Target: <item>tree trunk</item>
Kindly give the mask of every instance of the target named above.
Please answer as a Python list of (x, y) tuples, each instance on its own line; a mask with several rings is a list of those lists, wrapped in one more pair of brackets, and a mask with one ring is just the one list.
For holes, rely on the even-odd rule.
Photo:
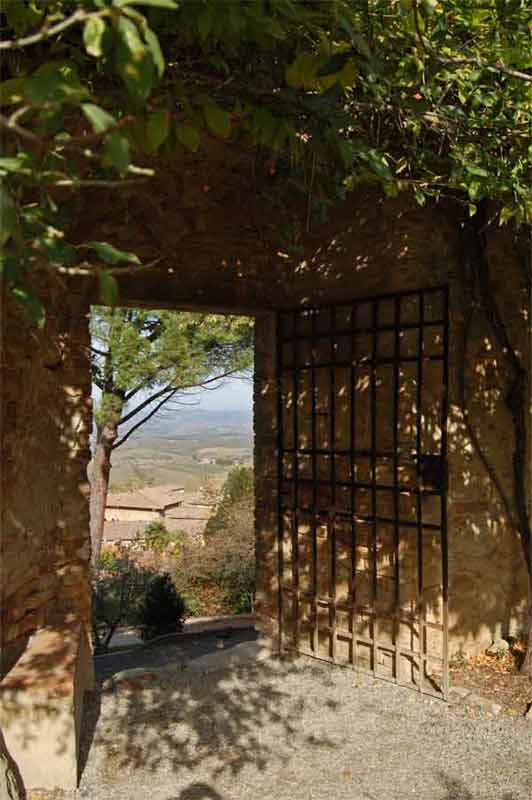
[(21, 777), (16, 766), (8, 752), (1, 732), (0, 730), (0, 800), (25, 800), (26, 794)]
[(532, 682), (532, 575), (529, 574), (529, 591), (528, 624), (527, 649), (523, 663), (521, 667), (521, 672), (529, 677)]
[(111, 465), (111, 456), (113, 443), (117, 438), (118, 433), (117, 424), (107, 423), (98, 431), (96, 448), (93, 463), (91, 477), (90, 510), (90, 528), (92, 552), (92, 563), (94, 567), (99, 563), (105, 518), (105, 511), (108, 493)]

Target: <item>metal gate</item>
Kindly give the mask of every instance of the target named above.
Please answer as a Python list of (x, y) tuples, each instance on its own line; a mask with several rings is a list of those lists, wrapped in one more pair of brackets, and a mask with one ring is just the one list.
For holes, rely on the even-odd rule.
[(358, 669), (445, 698), (448, 692), (448, 594), (446, 494), (447, 490), (448, 290), (441, 287), (357, 300), (349, 304), (283, 312), (278, 315), (279, 428), (279, 624), (281, 647)]

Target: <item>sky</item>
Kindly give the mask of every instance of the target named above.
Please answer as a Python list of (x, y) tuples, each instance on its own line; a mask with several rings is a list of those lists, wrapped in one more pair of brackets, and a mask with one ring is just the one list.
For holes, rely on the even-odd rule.
[(225, 411), (249, 410), (252, 406), (252, 397), (253, 385), (250, 379), (225, 379), (221, 387), (213, 391), (203, 391), (195, 397), (200, 400), (200, 408), (204, 410), (220, 411), (227, 410)]
[[(253, 386), (252, 379), (232, 378), (227, 378), (219, 383), (216, 389), (206, 389), (194, 391), (190, 396), (191, 401), (201, 410), (210, 411), (248, 411), (252, 409), (253, 399), (252, 401)], [(98, 402), (101, 392), (93, 383), (92, 392), (93, 398)], [(143, 399), (141, 394), (138, 399)]]

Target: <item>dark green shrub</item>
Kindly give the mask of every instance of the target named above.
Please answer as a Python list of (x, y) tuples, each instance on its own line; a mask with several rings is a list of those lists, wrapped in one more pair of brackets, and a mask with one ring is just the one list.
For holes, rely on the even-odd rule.
[(228, 602), (231, 608), (231, 613), (249, 613), (253, 611), (255, 588), (255, 560), (249, 558), (237, 557), (233, 554), (228, 554), (221, 564), (218, 575), (218, 580), (225, 590)]
[(182, 629), (186, 608), (184, 599), (177, 591), (168, 572), (153, 577), (149, 584), (143, 601), (139, 610), (139, 626), (142, 638), (146, 640), (163, 635), (177, 632)]
[(98, 567), (93, 576), (92, 583), (92, 630), (94, 647), (97, 653), (106, 652), (110, 644), (113, 635), (119, 626), (128, 625), (135, 626), (138, 622), (139, 609), (145, 596), (147, 588), (154, 575), (153, 571), (137, 565), (123, 549), (115, 553), (109, 552), (102, 553)]

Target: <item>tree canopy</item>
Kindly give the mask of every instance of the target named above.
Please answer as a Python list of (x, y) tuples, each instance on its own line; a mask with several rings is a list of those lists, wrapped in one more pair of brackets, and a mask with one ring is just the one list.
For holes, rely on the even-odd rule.
[(118, 295), (112, 271), (139, 258), (101, 241), (71, 241), (70, 226), (77, 209), (76, 198), (87, 187), (117, 187), (143, 182), (153, 172), (154, 155), (199, 150), (205, 134), (254, 146), (281, 191), (297, 189), (313, 198), (312, 209), (320, 212), (360, 182), (378, 182), (389, 196), (409, 190), (421, 205), (430, 197), (450, 196), (474, 214), (478, 202), (489, 197), (498, 201), (500, 223), (529, 221), (532, 203), (528, 174), (530, 161), (529, 138), (532, 77), (528, 4), (523, 0), (252, 0), (228, 3), (207, 0), (4, 0), (1, 21), (2, 82), (0, 86), (0, 125), (4, 132), (0, 174), (2, 270), (11, 290), (38, 316), (42, 310), (27, 287), (27, 273), (37, 261), (63, 271), (81, 267), (99, 274), (103, 300), (113, 303)]
[(249, 369), (252, 362), (253, 323), (249, 318), (182, 312), (96, 307), (91, 317), (92, 353), (92, 378), (102, 393), (94, 414), (99, 431), (107, 425), (128, 427), (113, 444), (113, 450), (124, 441), (165, 403), (191, 389), (217, 384), (222, 376)]

